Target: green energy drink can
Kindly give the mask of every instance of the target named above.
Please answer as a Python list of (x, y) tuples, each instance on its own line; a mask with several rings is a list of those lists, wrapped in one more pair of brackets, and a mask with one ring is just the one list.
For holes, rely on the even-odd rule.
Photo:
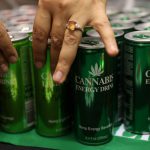
[(143, 19), (142, 17), (141, 22), (146, 23), (150, 22), (150, 16), (144, 18)]
[(77, 53), (76, 59), (73, 66), (73, 73), (75, 100), (75, 134), (78, 141), (84, 144), (91, 145), (96, 145), (103, 144), (110, 141), (112, 138), (113, 114), (113, 103), (115, 95), (115, 80), (114, 82), (115, 74), (115, 59), (108, 56), (105, 50), (103, 43), (97, 38), (90, 37), (86, 37), (82, 39), (82, 40)]
[(134, 31), (136, 32), (132, 32), (125, 35), (125, 39), (124, 60), (124, 80), (125, 100), (125, 126), (128, 131), (139, 134), (149, 134), (150, 132), (150, 99), (149, 101), (150, 95), (150, 58), (149, 60), (150, 52), (150, 31)]
[(150, 13), (148, 9), (142, 8), (134, 8), (130, 10), (125, 12), (126, 14), (131, 15), (137, 17), (141, 17), (139, 18), (143, 17), (148, 16)]
[[(38, 68), (34, 67), (35, 90), (36, 112), (36, 129), (37, 133), (43, 136), (52, 137), (61, 136), (66, 134), (70, 131), (72, 122), (71, 104), (70, 106), (71, 100), (69, 96), (68, 98), (67, 89), (67, 81), (61, 85), (57, 85), (53, 80), (50, 68), (50, 41), (47, 48), (47, 57), (45, 65), (40, 69), (36, 69)], [(32, 40), (31, 38), (30, 41), (32, 41)], [(32, 42), (31, 42), (31, 46), (32, 44)]]
[(27, 130), (31, 129), (34, 124), (34, 117), (33, 96), (32, 87), (31, 74), (30, 61), (29, 57), (28, 36), (27, 34), (22, 34), (16, 33), (10, 32), (12, 33), (9, 33), (11, 40), (18, 53), (18, 61), (14, 64), (9, 64), (9, 71), (5, 74), (0, 74), (0, 96), (1, 94), (0, 101), (0, 121), (1, 121), (0, 125), (3, 131), (5, 131), (11, 133), (16, 133), (23, 132)]
[(111, 21), (115, 21), (123, 23), (135, 23), (136, 24), (140, 22), (140, 18), (136, 16), (131, 15), (123, 13), (121, 14), (119, 14), (111, 17), (110, 19)]
[(135, 30), (140, 31), (144, 31), (145, 30), (150, 31), (150, 22), (148, 23), (143, 23), (135, 26)]
[[(117, 90), (117, 97), (114, 102), (114, 125), (117, 126), (121, 124), (123, 119), (123, 87), (122, 89), (123, 85), (123, 42), (124, 42), (123, 38), (124, 32), (120, 30), (115, 30), (117, 31), (114, 31), (115, 36), (118, 46), (118, 47), (120, 51), (119, 50), (119, 55), (117, 57), (117, 82), (116, 80), (117, 84), (116, 86)], [(87, 34), (88, 36), (98, 38), (99, 36), (98, 32), (97, 32), (94, 30), (90, 30)]]
[(134, 30), (134, 28), (135, 24), (133, 23), (123, 23), (119, 21), (120, 22), (115, 21), (111, 21), (111, 25), (113, 29), (113, 30), (117, 31), (120, 30), (124, 31), (124, 35), (125, 34)]

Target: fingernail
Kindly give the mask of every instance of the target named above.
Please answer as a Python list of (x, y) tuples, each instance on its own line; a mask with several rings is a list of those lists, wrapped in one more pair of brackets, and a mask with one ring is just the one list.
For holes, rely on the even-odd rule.
[(54, 81), (59, 82), (60, 82), (63, 76), (63, 73), (60, 71), (56, 71), (58, 72), (54, 73), (53, 78)]
[(43, 63), (41, 62), (37, 62), (36, 61), (35, 66), (40, 69), (41, 67), (42, 69)]
[(11, 63), (15, 63), (17, 60), (18, 59), (14, 56), (11, 56), (9, 59), (9, 60)]
[(3, 72), (7, 72), (8, 70), (8, 66), (6, 64), (2, 64), (1, 67), (1, 68)]
[(112, 45), (109, 52), (111, 54), (109, 55), (116, 56), (119, 52), (119, 50), (116, 46)]

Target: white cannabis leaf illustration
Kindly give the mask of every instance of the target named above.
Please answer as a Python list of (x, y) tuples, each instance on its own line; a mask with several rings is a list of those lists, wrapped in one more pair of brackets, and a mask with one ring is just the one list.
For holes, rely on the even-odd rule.
[(91, 71), (89, 71), (89, 74), (95, 77), (95, 76), (99, 76), (104, 72), (102, 68), (101, 69), (101, 65), (99, 68), (98, 63), (96, 63), (94, 67), (92, 65), (91, 67)]

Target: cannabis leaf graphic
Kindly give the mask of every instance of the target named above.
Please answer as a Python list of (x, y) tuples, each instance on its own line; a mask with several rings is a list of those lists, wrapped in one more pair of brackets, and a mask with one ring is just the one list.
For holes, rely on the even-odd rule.
[(89, 71), (89, 74), (95, 77), (95, 76), (99, 76), (104, 72), (101, 67), (101, 65), (99, 68), (98, 63), (96, 63), (94, 67), (92, 65), (91, 67), (91, 71)]

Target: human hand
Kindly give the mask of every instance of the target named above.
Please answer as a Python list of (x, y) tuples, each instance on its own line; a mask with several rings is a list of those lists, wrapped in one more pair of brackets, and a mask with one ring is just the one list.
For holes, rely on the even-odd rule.
[(66, 78), (72, 64), (75, 58), (77, 51), (78, 46), (80, 42), (83, 33), (79, 30), (71, 31), (65, 28), (68, 21), (73, 21), (77, 22), (80, 26), (82, 28), (87, 25), (90, 25), (96, 29), (100, 35), (105, 45), (107, 53), (112, 56), (115, 56), (118, 52), (117, 44), (116, 43), (113, 32), (106, 14), (106, 0), (39, 0), (38, 8), (34, 24), (33, 39), (34, 60), (37, 68), (41, 68), (44, 65), (46, 57), (46, 49), (48, 37), (51, 37), (51, 66), (52, 74), (54, 71), (53, 78), (54, 81), (59, 84), (63, 83)]
[(6, 73), (8, 70), (8, 64), (11, 63), (15, 63), (17, 60), (18, 56), (16, 51), (12, 44), (12, 43), (2, 22), (0, 22), (0, 73)]

